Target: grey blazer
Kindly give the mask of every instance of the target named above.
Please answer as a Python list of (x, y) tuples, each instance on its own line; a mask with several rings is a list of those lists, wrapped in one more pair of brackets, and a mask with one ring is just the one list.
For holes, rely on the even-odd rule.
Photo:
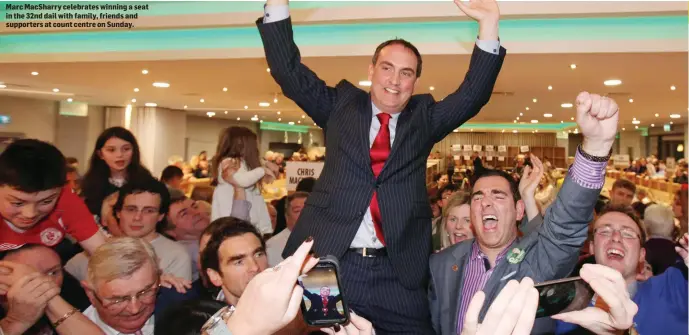
[[(582, 246), (587, 238), (588, 226), (593, 217), (594, 207), (601, 189), (588, 189), (579, 185), (568, 176), (557, 196), (556, 200), (547, 211), (542, 225), (516, 241), (511, 248), (519, 248), (525, 251), (526, 255), (522, 261), (513, 265), (505, 259), (498, 263), (483, 290), (487, 297), (480, 314), (480, 319), (482, 322), (490, 305), (507, 282), (512, 279), (520, 280), (525, 277), (530, 277), (537, 283), (567, 277), (575, 266)], [(437, 334), (457, 334), (458, 317), (462, 289), (464, 281), (464, 273), (474, 240), (472, 239), (457, 244), (431, 256), (430, 261), (431, 280), (429, 294), (432, 323)]]

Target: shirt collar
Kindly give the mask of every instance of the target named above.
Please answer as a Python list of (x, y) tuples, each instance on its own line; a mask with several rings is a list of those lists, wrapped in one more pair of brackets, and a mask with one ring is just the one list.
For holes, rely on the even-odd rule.
[[(488, 257), (481, 251), (477, 241), (476, 238), (472, 244), (471, 258), (471, 260), (480, 259), (484, 259)], [(504, 258), (509, 251), (516, 240), (516, 239), (510, 243), (510, 245), (501, 251), (496, 259), (496, 264), (502, 259)]]
[[(106, 335), (129, 335), (131, 334), (122, 333), (116, 330), (102, 320), (99, 315), (93, 304), (82, 313), (89, 319), (95, 323)], [(154, 319), (154, 315), (152, 314), (142, 327), (141, 330), (144, 335), (148, 335), (153, 334), (153, 328), (155, 323)]]
[[(383, 112), (379, 110), (373, 102), (371, 102), (372, 109), (373, 113), (373, 117), (375, 117), (379, 114)], [(399, 116), (402, 113), (400, 112), (401, 113), (391, 114), (390, 113), (391, 119), (392, 120), (396, 120)]]

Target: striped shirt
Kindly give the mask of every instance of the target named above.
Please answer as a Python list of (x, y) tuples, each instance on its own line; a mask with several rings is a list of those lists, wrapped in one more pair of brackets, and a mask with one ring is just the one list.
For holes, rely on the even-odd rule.
[[(475, 240), (472, 246), (471, 255), (468, 261), (464, 274), (465, 280), (462, 288), (460, 301), (461, 305), (459, 313), (458, 322), (457, 334), (461, 334), (465, 315), (467, 311), (470, 301), (477, 292), (483, 289), (492, 274), (495, 267), (491, 268), (488, 258), (480, 249), (477, 242)], [(497, 256), (495, 264), (497, 265), (505, 256), (510, 249), (509, 245)]]
[[(490, 268), (490, 264), (486, 256), (481, 251), (476, 241), (472, 245), (471, 255), (464, 273), (464, 283), (461, 291), (457, 333), (461, 333), (465, 316), (470, 302), (473, 297), (478, 291), (482, 290), (492, 274), (494, 268)], [(594, 162), (587, 159), (580, 153), (581, 148), (578, 148), (575, 155), (575, 159), (569, 171), (572, 180), (582, 187), (592, 189), (602, 189), (605, 182), (605, 170), (608, 162)], [(496, 265), (503, 259), (510, 248), (511, 244), (501, 252), (496, 259)]]

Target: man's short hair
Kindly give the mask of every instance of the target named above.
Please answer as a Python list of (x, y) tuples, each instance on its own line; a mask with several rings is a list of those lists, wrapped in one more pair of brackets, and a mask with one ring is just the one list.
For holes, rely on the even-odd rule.
[(471, 181), (471, 185), (476, 185), (477, 181), (483, 178), (496, 176), (505, 179), (508, 183), (515, 203), (520, 200), (521, 200), (521, 196), (519, 192), (518, 184), (510, 174), (504, 171), (500, 170), (492, 169), (487, 169), (485, 168), (479, 171), (475, 171)]
[(56, 147), (49, 143), (33, 139), (22, 139), (16, 141), (8, 146), (0, 156), (0, 186), (8, 186), (19, 191), (30, 193), (35, 193), (60, 187), (63, 187), (66, 183), (66, 164), (64, 156)]
[[(224, 241), (230, 238), (237, 237), (246, 234), (252, 234), (258, 238), (263, 248), (266, 247), (265, 241), (259, 231), (249, 222), (232, 217), (223, 217), (213, 221), (210, 225), (204, 232), (211, 230), (213, 231), (206, 247), (201, 255), (201, 260), (202, 270), (204, 273), (208, 269), (212, 269), (220, 273), (220, 262), (219, 251), (220, 247)], [(217, 226), (213, 228), (209, 227)]]
[(644, 224), (646, 227), (650, 236), (656, 236), (672, 238), (674, 229), (674, 215), (673, 210), (669, 207), (658, 204), (651, 204), (644, 210)]
[(170, 199), (170, 205), (174, 204), (178, 202), (186, 200), (187, 198), (183, 191), (175, 189), (171, 189), (170, 191), (169, 189)]
[(90, 257), (88, 263), (88, 279), (91, 285), (95, 286), (99, 281), (108, 282), (117, 279), (129, 277), (147, 264), (151, 264), (156, 270), (159, 269), (157, 257), (153, 248), (149, 243), (140, 238), (126, 237), (116, 237), (108, 239), (105, 243), (98, 247)]
[(114, 206), (113, 209), (115, 213), (120, 213), (123, 207), (125, 198), (129, 195), (134, 194), (145, 193), (158, 194), (160, 197), (160, 203), (159, 214), (167, 214), (169, 210), (170, 200), (170, 195), (166, 186), (153, 178), (146, 178), (141, 180), (136, 180), (126, 184), (120, 189), (117, 201)]
[(403, 39), (392, 39), (379, 44), (377, 47), (372, 58), (372, 63), (375, 67), (380, 53), (382, 49), (390, 45), (401, 45), (407, 49), (413, 52), (417, 59), (416, 77), (418, 78), (421, 76), (422, 68), (422, 58), (420, 53), (416, 47), (411, 43)]
[(191, 199), (196, 201), (201, 200), (211, 203), (213, 202), (214, 187), (210, 186), (202, 186), (198, 185), (193, 188), (191, 195)]
[(647, 238), (647, 233), (644, 224), (636, 214), (635, 210), (631, 206), (627, 206), (610, 204), (606, 206), (599, 216), (597, 220), (599, 220), (605, 214), (613, 212), (617, 212), (625, 215), (631, 219), (635, 222), (640, 231), (641, 245), (643, 246)]
[(78, 163), (78, 159), (74, 157), (67, 157), (65, 158), (66, 164), (70, 165)]
[(285, 202), (285, 212), (288, 212), (291, 206), (291, 202), (296, 199), (307, 198), (310, 194), (307, 192), (304, 192), (298, 191), (288, 196)]
[(632, 182), (626, 179), (617, 179), (619, 180), (615, 181), (612, 187), (613, 190), (619, 188), (627, 189), (633, 193), (636, 193), (636, 185)]
[(161, 174), (160, 180), (165, 183), (175, 178), (183, 178), (184, 174), (181, 168), (178, 167), (173, 165), (170, 165), (165, 168), (164, 169)]
[(439, 190), (438, 194), (442, 199), (442, 195), (443, 193), (448, 191), (453, 193), (458, 191), (459, 189), (459, 188), (456, 184), (450, 183), (448, 183), (448, 184), (444, 186)]

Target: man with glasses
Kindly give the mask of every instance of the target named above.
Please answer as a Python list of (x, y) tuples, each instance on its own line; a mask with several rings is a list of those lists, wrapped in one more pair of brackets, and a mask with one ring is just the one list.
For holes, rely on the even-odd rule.
[[(590, 252), (595, 255), (596, 263), (610, 267), (621, 273), (627, 284), (627, 292), (638, 306), (639, 310), (634, 319), (635, 328), (639, 334), (680, 334), (686, 331), (688, 327), (687, 318), (689, 311), (687, 300), (688, 291), (687, 286), (687, 271), (686, 262), (687, 234), (682, 238), (679, 253), (683, 255), (684, 263), (680, 262), (669, 268), (662, 274), (651, 278), (644, 282), (637, 282), (637, 275), (645, 259), (645, 250), (642, 246), (646, 240), (646, 234), (643, 224), (630, 207), (612, 206), (605, 210), (594, 223), (594, 234), (593, 241), (589, 244)], [(556, 334), (572, 334), (579, 333), (580, 329), (571, 324), (559, 322)], [(598, 334), (597, 329), (589, 328)]]
[[(140, 238), (151, 244), (159, 258), (160, 269), (166, 274), (192, 281), (192, 262), (191, 257), (184, 246), (163, 236), (157, 232), (156, 228), (159, 223), (163, 221), (170, 205), (170, 196), (167, 188), (163, 183), (151, 178), (151, 179), (129, 183), (121, 189), (116, 203), (113, 209), (120, 228), (124, 235), (130, 237)], [(81, 280), (85, 279), (87, 261), (83, 253), (68, 262), (66, 269), (77, 278)]]
[(142, 239), (129, 237), (119, 237), (110, 240), (96, 250), (90, 258), (88, 264), (88, 279), (81, 282), (92, 304), (83, 314), (92, 321), (107, 335), (154, 335), (154, 312), (159, 285), (160, 272), (156, 254), (151, 245)]

